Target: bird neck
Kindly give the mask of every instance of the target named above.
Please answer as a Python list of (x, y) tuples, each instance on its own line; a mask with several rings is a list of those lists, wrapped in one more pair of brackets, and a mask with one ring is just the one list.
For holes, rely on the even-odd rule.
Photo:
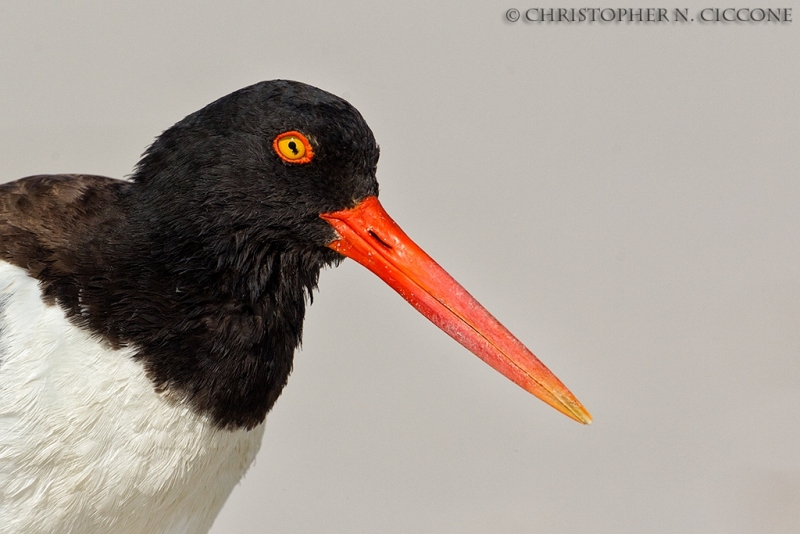
[(116, 347), (132, 346), (157, 390), (188, 404), (224, 429), (252, 428), (262, 422), (284, 388), (292, 367), (293, 353), (301, 340), (306, 301), (316, 287), (321, 267), (337, 259), (332, 251), (300, 249), (271, 241), (268, 236), (249, 237), (247, 228), (209, 228), (199, 234), (191, 214), (168, 213), (133, 198), (122, 200), (125, 212), (122, 222), (100, 235), (85, 236), (82, 250), (95, 250), (95, 257), (65, 283), (75, 286), (58, 292), (57, 299), (75, 322), (87, 327)]

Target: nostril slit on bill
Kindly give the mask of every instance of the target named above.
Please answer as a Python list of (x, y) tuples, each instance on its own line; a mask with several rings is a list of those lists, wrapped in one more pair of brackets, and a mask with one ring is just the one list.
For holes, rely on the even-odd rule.
[(392, 249), (393, 247), (382, 240), (373, 230), (369, 230), (368, 232), (371, 237), (372, 237), (379, 243), (384, 247), (388, 249)]

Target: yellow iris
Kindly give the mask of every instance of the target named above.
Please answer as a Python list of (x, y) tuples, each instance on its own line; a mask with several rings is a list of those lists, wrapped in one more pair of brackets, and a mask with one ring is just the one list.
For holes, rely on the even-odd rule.
[(296, 131), (289, 131), (281, 134), (276, 137), (273, 144), (276, 153), (285, 161), (291, 163), (306, 163), (310, 162), (313, 155), (309, 141), (304, 135)]

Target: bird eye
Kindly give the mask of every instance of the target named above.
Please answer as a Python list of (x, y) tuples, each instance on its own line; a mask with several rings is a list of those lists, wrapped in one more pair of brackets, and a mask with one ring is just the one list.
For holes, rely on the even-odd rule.
[(314, 155), (310, 144), (307, 138), (302, 134), (296, 131), (290, 131), (279, 134), (274, 140), (273, 147), (278, 156), (283, 160), (289, 163), (309, 163)]

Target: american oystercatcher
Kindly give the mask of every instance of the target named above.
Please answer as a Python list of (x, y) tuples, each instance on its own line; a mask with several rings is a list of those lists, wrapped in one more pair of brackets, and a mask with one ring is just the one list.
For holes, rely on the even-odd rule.
[(224, 502), (255, 457), (261, 441), (266, 416), (285, 386), (301, 336), (306, 303), (317, 282), (320, 269), (349, 257), (369, 268), (441, 329), (513, 381), (574, 420), (589, 424), (590, 415), (561, 382), (397, 226), (379, 204), (376, 172), (379, 150), (371, 131), (357, 110), (340, 98), (313, 87), (292, 81), (269, 81), (241, 89), (192, 114), (161, 134), (146, 152), (129, 181), (86, 175), (39, 175), (0, 185), (0, 529), (4, 534), (206, 533)]

